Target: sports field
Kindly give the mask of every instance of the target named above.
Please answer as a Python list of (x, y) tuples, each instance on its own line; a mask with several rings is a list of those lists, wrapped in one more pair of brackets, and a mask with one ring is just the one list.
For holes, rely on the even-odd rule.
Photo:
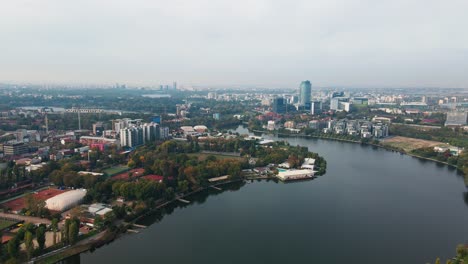
[[(3, 203), (0, 206), (3, 208), (7, 208), (11, 210), (12, 211), (19, 211), (26, 206), (25, 203), (25, 199), (23, 195), (22, 197)], [(42, 200), (46, 200), (57, 195), (62, 193), (66, 191), (67, 190), (62, 190), (51, 188), (49, 189), (45, 189), (33, 194), (35, 198)]]
[(112, 176), (112, 179), (124, 180), (128, 180), (130, 178), (130, 174), (132, 175), (131, 177), (133, 178), (137, 178), (142, 176), (143, 175), (144, 175), (145, 170), (142, 168), (137, 168), (135, 169), (134, 169)]
[(120, 165), (122, 166), (117, 166), (106, 169), (103, 172), (107, 174), (108, 176), (112, 176), (125, 172), (129, 170), (130, 169), (126, 166)]

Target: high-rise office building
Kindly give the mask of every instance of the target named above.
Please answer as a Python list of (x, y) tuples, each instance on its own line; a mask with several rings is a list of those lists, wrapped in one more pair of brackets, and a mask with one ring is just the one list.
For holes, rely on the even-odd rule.
[[(345, 97), (335, 97), (330, 100), (330, 109), (333, 110), (337, 111), (338, 110), (345, 110), (344, 107), (346, 107), (342, 104), (345, 103), (349, 102), (349, 98)], [(349, 109), (349, 106), (348, 107)]]
[(272, 107), (273, 112), (278, 113), (284, 113), (286, 112), (286, 108), (287, 106), (285, 101), (287, 101), (282, 97), (276, 97), (278, 98), (274, 98), (273, 102)]
[(303, 81), (300, 86), (299, 103), (302, 106), (304, 106), (311, 101), (311, 83), (308, 79), (307, 81)]
[(317, 115), (321, 113), (322, 111), (322, 102), (320, 101), (313, 101), (309, 104), (311, 105), (310, 111), (312, 115)]

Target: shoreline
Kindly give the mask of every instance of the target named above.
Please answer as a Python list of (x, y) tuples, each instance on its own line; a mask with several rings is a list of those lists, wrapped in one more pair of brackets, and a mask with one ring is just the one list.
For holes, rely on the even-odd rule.
[(244, 178), (240, 178), (238, 179), (231, 180), (224, 182), (215, 184), (200, 188), (183, 195), (177, 197), (169, 201), (165, 201), (165, 202), (151, 209), (147, 212), (137, 217), (130, 222), (126, 223), (127, 227), (132, 225), (134, 224), (143, 218), (148, 216), (169, 205), (173, 203), (178, 201), (178, 199), (182, 199), (195, 194), (205, 191), (214, 186), (215, 187), (232, 183), (240, 182), (245, 180)]
[[(88, 238), (88, 243), (83, 242), (83, 240), (72, 246), (67, 246), (54, 252), (49, 252), (41, 256), (36, 257), (31, 263), (54, 263), (74, 256), (83, 253), (94, 250), (119, 238), (124, 236), (129, 228), (130, 227), (143, 218), (147, 217), (161, 209), (178, 201), (178, 199), (182, 199), (194, 194), (209, 190), (209, 188), (245, 181), (244, 177), (232, 180), (203, 187), (180, 196), (178, 196), (169, 201), (165, 201), (129, 222), (123, 223), (116, 231), (104, 230), (92, 237)], [(103, 236), (97, 240), (94, 236)]]
[[(329, 137), (324, 137), (312, 135), (296, 134), (275, 133), (274, 135), (278, 135), (290, 137), (294, 136), (306, 138), (314, 138), (335, 141), (339, 141), (358, 144), (372, 146), (384, 149), (388, 151), (392, 151), (396, 152), (416, 158), (424, 160), (431, 161), (441, 164), (443, 164), (456, 169), (463, 174), (463, 172), (455, 165), (447, 163), (448, 162), (441, 161), (434, 159), (421, 156), (404, 151), (392, 148), (391, 147), (379, 144), (368, 143), (354, 140), (341, 139), (337, 138)], [(250, 130), (253, 132), (268, 134), (269, 134), (270, 131), (254, 130)], [(468, 175), (464, 175), (466, 179), (467, 177), (468, 179)]]

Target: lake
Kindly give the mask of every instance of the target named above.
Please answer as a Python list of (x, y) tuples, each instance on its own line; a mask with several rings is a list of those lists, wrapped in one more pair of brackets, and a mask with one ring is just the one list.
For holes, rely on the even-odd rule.
[[(462, 174), (446, 166), (370, 146), (326, 140), (297, 138), (280, 138), (294, 145), (308, 146), (310, 151), (317, 152), (327, 160), (328, 166), (326, 174), (313, 180), (285, 184), (272, 181), (264, 181), (225, 186), (223, 192), (212, 190), (187, 198), (193, 202), (189, 205), (179, 205), (169, 208), (164, 218), (157, 215), (145, 219), (144, 224), (154, 223), (140, 233), (127, 235), (91, 253), (86, 253), (67, 259), (66, 263), (376, 263), (382, 264), (434, 262), (437, 256), (444, 259), (454, 256), (457, 243), (468, 243), (468, 197)], [(273, 136), (263, 136), (269, 139), (279, 139)]]

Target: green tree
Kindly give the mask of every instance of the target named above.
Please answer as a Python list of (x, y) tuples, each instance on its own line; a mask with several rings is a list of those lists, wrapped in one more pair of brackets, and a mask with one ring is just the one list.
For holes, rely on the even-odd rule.
[(46, 236), (46, 230), (44, 225), (40, 225), (36, 230), (36, 237), (38, 244), (40, 252), (42, 252), (43, 251), (45, 247)]
[(63, 227), (62, 234), (62, 241), (66, 244), (70, 243), (69, 242), (70, 236), (69, 238), (69, 233), (71, 222), (71, 220), (70, 219), (66, 219)]
[(456, 250), (457, 254), (457, 257), (462, 258), (464, 258), (467, 254), (467, 249), (463, 244), (459, 244), (461, 245), (458, 245)]
[(164, 196), (166, 200), (171, 200), (175, 197), (175, 193), (173, 188), (172, 187), (168, 187), (165, 191)]
[(49, 214), (48, 210), (45, 207), (45, 201), (37, 199), (32, 193), (30, 193), (25, 196), (25, 204), (26, 208), (29, 212), (31, 215), (40, 216), (44, 217), (45, 216)]
[(16, 258), (18, 256), (19, 250), (19, 242), (17, 237), (15, 237), (8, 242), (7, 246), (7, 250), (10, 257), (11, 258)]
[(57, 242), (57, 238), (58, 224), (58, 220), (57, 218), (53, 218), (52, 221), (51, 226), (53, 233), (53, 244), (55, 245)]
[(437, 258), (435, 262), (435, 264), (440, 264), (440, 258)]
[(7, 264), (15, 264), (19, 263), (17, 259), (15, 258), (11, 258), (9, 259), (4, 263)]
[(115, 221), (116, 217), (115, 213), (112, 211), (105, 213), (103, 219), (104, 220), (104, 224), (107, 226), (109, 226)]
[(69, 243), (73, 245), (74, 244), (77, 242), (78, 238), (79, 228), (79, 224), (78, 226), (77, 221), (72, 221), (71, 223), (68, 231), (69, 233), (68, 235)]
[(189, 187), (188, 181), (184, 180), (183, 181), (179, 181), (178, 184), (178, 191), (183, 193), (187, 191), (188, 191), (188, 187)]
[(30, 260), (32, 257), (34, 249), (33, 236), (33, 234), (29, 231), (27, 231), (25, 235), (25, 243), (28, 260)]
[(101, 216), (99, 216), (99, 215), (95, 217), (94, 220), (94, 226), (97, 230), (101, 230), (103, 228), (104, 224), (104, 222)]

